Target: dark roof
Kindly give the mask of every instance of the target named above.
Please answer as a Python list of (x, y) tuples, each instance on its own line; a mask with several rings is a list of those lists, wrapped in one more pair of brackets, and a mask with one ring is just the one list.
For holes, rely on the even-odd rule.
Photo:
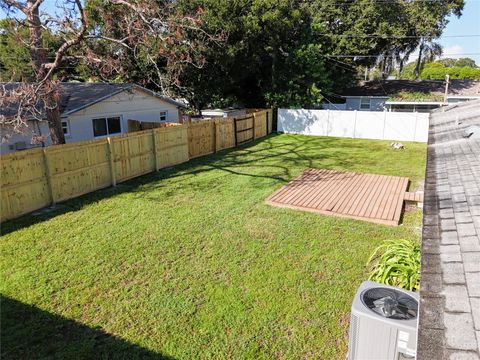
[(464, 137), (465, 130), (475, 125), (480, 125), (480, 101), (470, 101), (434, 111), (431, 115), (428, 145), (423, 224), (420, 299), (420, 311), (417, 356), (417, 360), (446, 359), (479, 359), (480, 351), (480, 138), (473, 135), (469, 138)]
[[(386, 80), (384, 81), (375, 81), (361, 82), (356, 86), (348, 88), (341, 92), (341, 95), (346, 96), (380, 96), (389, 97), (392, 95), (402, 92), (413, 92), (432, 93), (443, 94), (445, 90), (445, 82), (443, 81), (424, 80), (420, 81), (406, 80)], [(480, 96), (480, 81), (470, 80), (450, 80), (448, 96)]]
[[(128, 91), (134, 89), (140, 90), (145, 92), (152, 96), (157, 97), (162, 100), (170, 103), (178, 107), (185, 107), (185, 105), (170, 98), (159, 94), (135, 84), (128, 83), (124, 84), (94, 83), (64, 82), (66, 83), (59, 83), (60, 95), (60, 107), (62, 115), (68, 115), (99, 102), (123, 91)], [(0, 86), (5, 86), (7, 90), (13, 89), (21, 84), (19, 83), (0, 83)], [(11, 109), (1, 109), (0, 114), (11, 115)]]

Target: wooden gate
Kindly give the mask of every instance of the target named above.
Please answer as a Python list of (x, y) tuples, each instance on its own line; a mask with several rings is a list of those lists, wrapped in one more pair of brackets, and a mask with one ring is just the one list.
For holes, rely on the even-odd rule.
[(254, 115), (250, 115), (242, 118), (234, 118), (235, 142), (235, 146), (237, 146), (255, 139), (255, 133), (254, 135), (255, 126)]

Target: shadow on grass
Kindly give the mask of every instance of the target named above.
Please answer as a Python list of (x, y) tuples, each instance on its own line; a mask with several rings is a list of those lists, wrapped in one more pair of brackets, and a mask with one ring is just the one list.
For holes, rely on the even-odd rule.
[[(214, 170), (240, 176), (271, 179), (280, 185), (284, 184), (292, 180), (291, 168), (300, 167), (304, 168), (313, 167), (314, 163), (328, 158), (335, 159), (335, 168), (348, 168), (355, 164), (350, 159), (346, 158), (344, 152), (331, 150), (335, 148), (358, 147), (351, 139), (333, 138), (322, 138), (320, 142), (317, 137), (295, 137), (295, 141), (277, 142), (278, 134), (271, 134), (268, 136), (235, 148), (224, 150), (212, 155), (196, 158), (174, 167), (168, 168), (129, 180), (114, 187), (96, 191), (64, 202), (54, 207), (39, 210), (5, 222), (1, 225), (0, 234), (4, 235), (49, 219), (62, 214), (82, 209), (86, 205), (127, 192), (136, 192), (141, 196), (145, 196), (148, 191), (162, 187), (160, 180), (171, 179), (188, 176), (194, 176)], [(258, 169), (268, 169), (266, 176), (258, 173)], [(323, 150), (329, 148), (328, 156)]]
[(173, 358), (165, 355), (153, 352), (107, 333), (100, 329), (93, 329), (77, 322), (39, 309), (33, 306), (24, 304), (14, 299), (2, 295), (1, 300), (1, 307), (2, 359), (120, 359), (173, 360)]

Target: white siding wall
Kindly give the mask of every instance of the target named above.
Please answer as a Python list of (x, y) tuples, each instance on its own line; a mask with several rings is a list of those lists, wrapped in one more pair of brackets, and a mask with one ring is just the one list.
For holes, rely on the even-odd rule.
[(346, 110), (346, 103), (341, 104), (337, 103), (322, 103), (322, 107), (323, 109), (338, 110)]
[[(122, 133), (128, 132), (128, 119), (143, 121), (154, 122), (160, 122), (160, 111), (167, 111), (167, 122), (179, 122), (177, 107), (174, 105), (136, 89), (131, 92), (123, 92), (77, 112), (62, 121), (68, 120), (70, 129), (70, 135), (65, 138), (67, 143), (94, 139), (92, 119), (94, 118), (112, 116), (120, 116), (122, 120)], [(20, 141), (25, 141), (29, 149), (34, 145), (30, 145), (33, 132), (31, 125), (28, 130), (23, 134), (17, 134), (12, 137), (6, 142), (1, 144), (1, 154), (11, 152), (8, 145)], [(42, 123), (41, 130), (43, 135), (49, 135), (47, 123)], [(51, 144), (50, 139), (47, 139), (46, 144)]]
[(322, 136), (348, 137), (355, 138), (378, 139), (402, 141), (412, 141), (427, 142), (428, 138), (429, 113), (402, 113), (370, 111), (349, 111), (290, 109), (278, 109), (278, 131), (288, 133)]
[[(369, 111), (367, 110), (361, 110), (360, 105), (361, 101), (361, 97), (346, 97), (345, 109), (348, 110), (354, 110)], [(370, 98), (370, 111), (383, 111), (384, 109), (384, 104), (387, 99), (387, 97), (383, 98)]]

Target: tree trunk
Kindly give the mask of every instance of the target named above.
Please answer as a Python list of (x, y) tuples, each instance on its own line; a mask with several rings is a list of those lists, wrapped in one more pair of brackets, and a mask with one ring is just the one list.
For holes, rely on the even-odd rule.
[(27, 17), (29, 28), (30, 52), (35, 66), (36, 80), (38, 82), (44, 81), (41, 91), (41, 95), (44, 105), (52, 143), (55, 144), (64, 144), (65, 140), (61, 123), (59, 103), (60, 98), (57, 87), (50, 79), (44, 79), (47, 73), (44, 65), (46, 62), (46, 54), (43, 45), (43, 40), (42, 27), (39, 14), (39, 6), (35, 6), (36, 0), (27, 0)]
[(399, 76), (402, 71), (404, 66), (404, 59), (403, 57), (400, 61), (399, 66)]
[(61, 119), (61, 115), (59, 105), (60, 99), (60, 95), (56, 86), (56, 85), (50, 82), (51, 86), (47, 86), (47, 88), (44, 96), (44, 100), (46, 113), (49, 129), (52, 144), (65, 144), (65, 139)]
[(422, 58), (422, 55), (424, 47), (423, 41), (422, 41), (419, 47), (419, 53), (415, 69), (415, 79), (417, 80), (419, 79), (421, 62)]
[(46, 60), (46, 55), (44, 47), (43, 49), (42, 32), (42, 26), (39, 14), (39, 6), (35, 6), (36, 0), (27, 0), (27, 10), (26, 14), (29, 27), (29, 31), (30, 51), (35, 68), (36, 76), (36, 80), (39, 81), (44, 78), (45, 74), (45, 69), (43, 65)]

